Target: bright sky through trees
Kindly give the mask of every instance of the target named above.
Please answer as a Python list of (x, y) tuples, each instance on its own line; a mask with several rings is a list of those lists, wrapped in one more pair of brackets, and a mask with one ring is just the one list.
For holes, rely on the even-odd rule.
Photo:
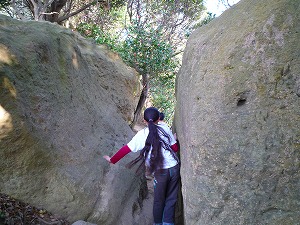
[[(205, 0), (205, 5), (207, 8), (208, 12), (210, 12), (214, 14), (216, 14), (216, 16), (218, 16), (224, 12), (228, 7), (226, 8), (227, 7), (223, 4), (222, 4), (220, 0)], [(228, 2), (231, 6), (235, 4), (241, 0), (228, 0)], [(224, 0), (224, 2), (227, 2), (227, 0)]]

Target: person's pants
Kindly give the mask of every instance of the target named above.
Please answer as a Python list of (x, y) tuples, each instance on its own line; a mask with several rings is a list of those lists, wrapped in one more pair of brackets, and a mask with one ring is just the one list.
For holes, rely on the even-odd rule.
[(153, 210), (154, 224), (174, 225), (175, 205), (177, 201), (177, 196), (179, 187), (180, 171), (180, 167), (181, 166), (177, 165), (168, 169), (160, 169), (154, 173), (154, 197)]

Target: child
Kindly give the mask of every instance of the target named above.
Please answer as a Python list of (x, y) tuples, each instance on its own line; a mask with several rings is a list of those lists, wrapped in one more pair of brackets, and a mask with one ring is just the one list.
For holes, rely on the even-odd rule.
[(145, 164), (149, 171), (154, 174), (154, 198), (153, 209), (154, 225), (174, 225), (175, 204), (176, 204), (179, 185), (180, 173), (179, 166), (179, 160), (176, 154), (178, 147), (177, 143), (170, 129), (164, 125), (158, 124), (160, 116), (159, 111), (152, 106), (144, 111), (144, 119), (147, 123), (147, 127), (139, 131), (128, 144), (124, 146), (112, 157), (106, 156), (102, 156), (109, 162), (115, 164), (128, 153), (140, 151), (140, 155), (136, 159), (129, 163), (129, 168), (141, 161), (138, 171), (142, 168), (143, 164)]

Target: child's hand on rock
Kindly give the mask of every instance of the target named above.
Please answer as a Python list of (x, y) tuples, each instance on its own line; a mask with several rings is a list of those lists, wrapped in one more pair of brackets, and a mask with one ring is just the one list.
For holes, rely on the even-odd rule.
[(110, 159), (112, 158), (106, 155), (104, 155), (103, 158), (109, 162), (110, 163), (111, 163)]

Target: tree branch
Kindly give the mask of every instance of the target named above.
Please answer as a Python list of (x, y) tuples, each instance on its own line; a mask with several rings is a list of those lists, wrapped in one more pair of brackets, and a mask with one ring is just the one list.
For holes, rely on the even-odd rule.
[(44, 9), (45, 9), (51, 5), (54, 1), (55, 0), (51, 0), (48, 2), (49, 1), (45, 1), (44, 5)]
[(19, 18), (22, 20), (24, 19), (24, 17), (20, 12), (17, 7), (16, 4), (15, 0), (13, 0), (11, 3), (12, 7), (15, 11)]
[[(99, 0), (95, 0), (93, 1), (79, 9), (72, 13), (70, 13), (61, 17), (58, 18), (57, 23), (59, 23), (59, 24), (63, 21), (79, 13), (88, 8), (94, 4), (98, 2), (99, 2)], [(102, 0), (101, 2), (105, 3), (106, 2)]]

